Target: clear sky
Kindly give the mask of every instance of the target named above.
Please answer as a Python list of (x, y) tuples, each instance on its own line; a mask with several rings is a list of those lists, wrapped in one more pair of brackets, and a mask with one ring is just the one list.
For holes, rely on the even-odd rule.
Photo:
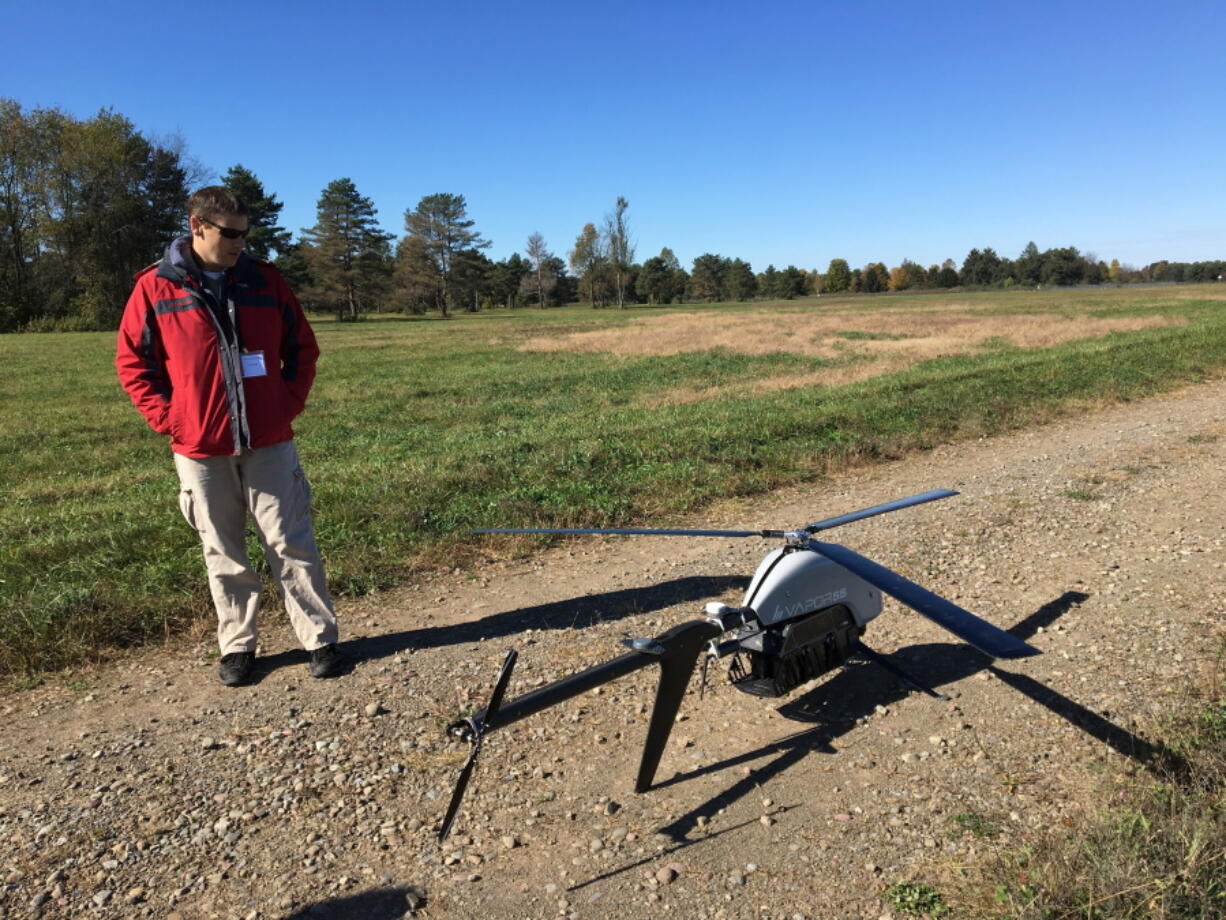
[(0, 93), (28, 107), (58, 107), (81, 118), (111, 106), (151, 138), (180, 134), (190, 153), (217, 176), (241, 162), (284, 202), (282, 224), (295, 233), (314, 222), (319, 193), (330, 180), (348, 176), (376, 205), (384, 229), (402, 235), (404, 211), (432, 192), (461, 193), (495, 260), (524, 249), (527, 237), (538, 230), (564, 259), (585, 222), (599, 222), (624, 195), (640, 261), (670, 246), (685, 266), (704, 251), (748, 260), (757, 272), (769, 265), (824, 269), (830, 260), (936, 263), (987, 246), (1014, 258), (1031, 239), (1042, 249), (1068, 245), (1129, 264), (1226, 259), (1226, 2), (879, 0), (863, 2), (553, 2), (220, 2), (173, 4), (69, 0), (35, 3), (0, 0)]

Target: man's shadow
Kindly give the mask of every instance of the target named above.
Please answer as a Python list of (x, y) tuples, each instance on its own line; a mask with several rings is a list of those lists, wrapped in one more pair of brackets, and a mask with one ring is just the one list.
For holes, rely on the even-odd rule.
[[(388, 657), (409, 649), (418, 651), (441, 647), (519, 635), (527, 629), (549, 630), (582, 629), (599, 622), (615, 621), (629, 616), (666, 609), (685, 603), (704, 601), (721, 596), (726, 590), (746, 588), (750, 579), (741, 575), (691, 576), (645, 587), (630, 588), (567, 600), (524, 607), (449, 626), (428, 626), (399, 632), (342, 641), (340, 648), (352, 668), (353, 664)], [(300, 649), (257, 658), (251, 682), (257, 683), (281, 668), (302, 665), (308, 654)]]
[(399, 920), (426, 905), (425, 892), (415, 886), (374, 889), (343, 897), (334, 898), (307, 905), (284, 917), (283, 920)]

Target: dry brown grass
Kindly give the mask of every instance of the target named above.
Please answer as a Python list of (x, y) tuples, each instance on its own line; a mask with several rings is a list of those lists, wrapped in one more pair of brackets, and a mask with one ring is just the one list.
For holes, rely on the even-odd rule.
[(522, 344), (521, 350), (543, 352), (561, 351), (602, 352), (625, 356), (659, 356), (719, 349), (748, 354), (792, 353), (839, 362), (836, 366), (813, 373), (781, 376), (728, 387), (678, 390), (654, 395), (652, 403), (686, 403), (731, 392), (747, 393), (815, 386), (836, 386), (900, 371), (921, 361), (970, 353), (989, 345), (1005, 344), (1023, 348), (1047, 348), (1069, 340), (1101, 337), (1113, 332), (1129, 332), (1157, 327), (1184, 325), (1187, 320), (1160, 316), (1103, 318), (1049, 314), (976, 315), (955, 304), (936, 303), (919, 310), (802, 313), (797, 311), (723, 314), (707, 312), (671, 314), (639, 318), (624, 326), (533, 338)]
[[(623, 327), (574, 332), (563, 336), (533, 338), (524, 343), (521, 350), (603, 352), (629, 356), (666, 355), (723, 348), (749, 354), (789, 352), (816, 357), (838, 357), (849, 351), (915, 355), (917, 360), (966, 352), (988, 341), (1003, 340), (1024, 348), (1048, 347), (1072, 339), (1097, 337), (1118, 331), (1131, 331), (1186, 323), (1182, 318), (1146, 317), (1096, 319), (1046, 314), (976, 316), (936, 310), (900, 312), (799, 314), (740, 313), (736, 314), (680, 313), (640, 318)], [(882, 338), (854, 339), (857, 333)]]

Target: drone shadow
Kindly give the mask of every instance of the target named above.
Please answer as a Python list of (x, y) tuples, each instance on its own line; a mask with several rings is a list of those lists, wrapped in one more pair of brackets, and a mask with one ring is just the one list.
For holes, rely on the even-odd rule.
[[(764, 765), (750, 769), (744, 778), (659, 830), (680, 846), (693, 842), (687, 839), (702, 818), (710, 818), (814, 752), (833, 753), (832, 742), (881, 707), (896, 703), (916, 692), (897, 677), (865, 660), (853, 659), (826, 681), (776, 710), (789, 719), (815, 723), (815, 728), (694, 770), (679, 772), (656, 786), (661, 788), (747, 764), (776, 753), (776, 757)], [(983, 670), (1054, 714), (1126, 757), (1154, 771), (1176, 773), (1183, 768), (1179, 756), (1159, 743), (1147, 741), (1031, 677), (1003, 670), (983, 654), (964, 644), (937, 643), (907, 647), (885, 657), (930, 687), (956, 682)], [(1090, 597), (1082, 592), (1065, 592), (1008, 631), (1019, 639), (1027, 639)]]
[[(833, 741), (854, 727), (858, 720), (917, 692), (909, 684), (866, 659), (852, 658), (826, 680), (776, 711), (794, 721), (815, 723), (813, 727), (754, 749), (696, 769), (678, 772), (652, 786), (653, 791), (753, 763), (774, 754), (778, 755), (763, 766), (747, 767), (744, 776), (722, 791), (658, 830), (671, 841), (663, 853), (670, 854), (702, 840), (736, 831), (749, 821), (695, 838), (689, 837), (702, 819), (709, 819), (815, 753), (835, 754)], [(938, 643), (903, 648), (885, 658), (931, 687), (959, 680), (988, 668), (1005, 682), (1116, 747), (1143, 758), (1149, 754), (1147, 743), (1033, 680), (1008, 673), (991, 666), (992, 659), (963, 644)], [(1018, 638), (1027, 639), (1090, 597), (1082, 592), (1068, 592), (1044, 605), (1008, 631)], [(573, 891), (625, 872), (656, 858), (646, 859), (617, 868), (572, 886)]]
[[(647, 587), (631, 588), (515, 609), (467, 622), (441, 626), (430, 626), (393, 633), (352, 639), (341, 643), (342, 651), (352, 664), (389, 657), (406, 650), (424, 650), (451, 645), (515, 636), (528, 629), (579, 629), (601, 622), (615, 621), (629, 616), (666, 609), (680, 604), (717, 598), (730, 589), (744, 589), (750, 580), (744, 575), (688, 576)], [(299, 649), (257, 657), (251, 683), (257, 683), (279, 669), (305, 663), (308, 655)]]

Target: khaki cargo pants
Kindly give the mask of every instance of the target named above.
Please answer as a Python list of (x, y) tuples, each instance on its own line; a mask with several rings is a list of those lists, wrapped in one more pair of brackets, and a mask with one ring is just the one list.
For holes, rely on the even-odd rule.
[(303, 647), (309, 651), (337, 641), (337, 625), (310, 516), (310, 491), (292, 441), (244, 452), (240, 455), (195, 459), (173, 455), (181, 484), (180, 507), (187, 522), (200, 533), (209, 583), (218, 618), (218, 640), (221, 653), (255, 652), (258, 638), (257, 623), (260, 589), (260, 579), (248, 560), (245, 542), (247, 514), (251, 515), (271, 569), (285, 603), (293, 629)]

